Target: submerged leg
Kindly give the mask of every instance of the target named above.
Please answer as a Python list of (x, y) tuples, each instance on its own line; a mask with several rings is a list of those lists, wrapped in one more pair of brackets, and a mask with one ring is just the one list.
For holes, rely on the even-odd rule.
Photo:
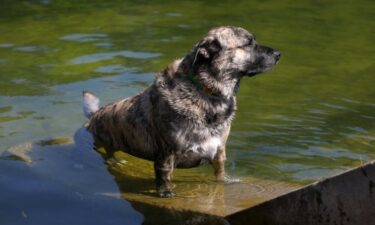
[(173, 172), (175, 164), (175, 158), (173, 154), (163, 157), (161, 157), (155, 161), (154, 166), (156, 182), (156, 188), (158, 193), (160, 197), (171, 197), (175, 196), (175, 194), (171, 189), (170, 184), (171, 186), (171, 176)]
[(227, 183), (227, 184), (232, 183), (237, 183), (241, 181), (238, 179), (229, 177), (225, 172), (225, 167), (226, 155), (225, 146), (220, 146), (222, 147), (219, 147), (218, 151), (214, 158), (212, 162), (213, 168), (214, 166), (214, 171), (216, 178), (217, 181)]
[(225, 163), (226, 157), (225, 146), (220, 146), (212, 162), (212, 164), (214, 168), (214, 173), (216, 177), (217, 181), (224, 181), (225, 179)]

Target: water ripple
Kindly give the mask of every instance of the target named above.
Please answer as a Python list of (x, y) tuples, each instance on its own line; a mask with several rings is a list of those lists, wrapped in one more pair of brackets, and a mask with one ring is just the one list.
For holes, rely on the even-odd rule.
[(337, 110), (343, 110), (355, 112), (359, 112), (356, 110), (354, 110), (345, 106), (337, 105), (338, 104), (326, 103), (321, 103), (321, 105), (322, 105), (329, 108)]
[(101, 33), (91, 34), (78, 33), (76, 34), (72, 34), (66, 35), (60, 38), (61, 40), (79, 42), (89, 42), (102, 41), (103, 39), (108, 37), (108, 35), (106, 34)]
[(15, 51), (28, 53), (41, 52), (45, 52), (49, 50), (47, 47), (43, 46), (37, 46), (32, 45), (28, 46), (24, 46), (18, 47), (14, 49)]
[(162, 54), (157, 53), (143, 52), (138, 52), (125, 50), (123, 51), (118, 51), (102, 53), (90, 54), (77, 57), (69, 61), (70, 64), (83, 64), (92, 63), (104, 60), (109, 60), (114, 58), (115, 57), (121, 57), (137, 59), (145, 59), (158, 57)]
[(14, 44), (10, 43), (1, 43), (0, 46), (0, 48), (10, 48), (14, 46)]
[(130, 68), (120, 65), (109, 65), (105, 66), (99, 67), (95, 70), (95, 72), (104, 73), (123, 73), (132, 71), (135, 69)]

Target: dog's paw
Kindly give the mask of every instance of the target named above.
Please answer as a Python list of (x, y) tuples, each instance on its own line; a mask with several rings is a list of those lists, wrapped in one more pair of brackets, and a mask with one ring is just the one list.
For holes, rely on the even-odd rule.
[(227, 175), (224, 176), (217, 179), (218, 182), (221, 182), (225, 184), (230, 184), (239, 183), (242, 181), (238, 178), (233, 178)]
[(175, 196), (176, 196), (175, 192), (174, 192), (170, 190), (166, 190), (164, 191), (159, 191), (158, 193), (159, 197), (164, 198), (171, 198)]
[(228, 184), (239, 183), (242, 181), (238, 178), (236, 178), (226, 177), (224, 181), (225, 184)]

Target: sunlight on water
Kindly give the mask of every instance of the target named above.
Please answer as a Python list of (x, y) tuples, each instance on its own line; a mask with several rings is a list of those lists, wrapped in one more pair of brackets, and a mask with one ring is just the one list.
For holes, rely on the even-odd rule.
[(109, 60), (119, 56), (129, 58), (140, 59), (144, 59), (153, 58), (159, 56), (159, 54), (142, 52), (124, 51), (118, 51), (116, 52), (102, 53), (80, 56), (71, 60), (70, 63), (73, 64), (82, 64), (91, 63), (103, 60)]
[[(227, 169), (230, 174), (243, 180), (243, 186), (223, 187), (212, 182), (212, 169), (208, 166), (177, 172), (175, 187), (181, 195), (173, 204), (180, 206), (188, 203), (198, 208), (202, 205), (191, 203), (205, 197), (210, 200), (211, 208), (200, 208), (200, 212), (209, 212), (218, 215), (264, 200), (256, 194), (266, 192), (271, 197), (302, 184), (306, 184), (335, 174), (374, 159), (375, 155), (375, 79), (373, 18), (374, 4), (371, 0), (349, 1), (272, 1), (206, 2), (192, 1), (146, 2), (110, 0), (82, 1), (59, 0), (51, 1), (17, 1), (3, 0), (0, 5), (0, 154), (25, 143), (36, 143), (37, 148), (57, 148), (56, 143), (65, 146), (65, 140), (57, 137), (71, 137), (85, 122), (81, 107), (81, 94), (83, 90), (93, 91), (100, 97), (103, 104), (138, 93), (151, 83), (155, 74), (165, 68), (172, 60), (184, 56), (191, 48), (210, 28), (222, 25), (232, 25), (241, 26), (252, 31), (260, 43), (279, 49), (283, 56), (276, 68), (266, 74), (242, 81), (238, 97), (238, 110), (227, 145), (228, 156)], [(152, 165), (125, 155), (125, 162), (113, 165), (110, 170), (125, 198), (133, 201), (134, 206), (144, 213), (169, 204), (153, 198)], [(27, 153), (23, 153), (11, 159), (20, 159)], [(240, 197), (248, 200), (232, 202)], [(138, 170), (137, 164), (146, 165)], [(151, 208), (144, 202), (151, 202)], [(63, 157), (59, 160), (70, 160)]]

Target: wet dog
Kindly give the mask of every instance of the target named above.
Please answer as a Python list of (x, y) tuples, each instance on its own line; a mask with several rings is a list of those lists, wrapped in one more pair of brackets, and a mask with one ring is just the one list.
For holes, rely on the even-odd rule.
[(236, 110), (236, 94), (239, 88), (240, 80), (245, 76), (250, 77), (269, 70), (275, 66), (280, 57), (280, 53), (272, 48), (259, 45), (252, 34), (242, 28), (225, 26), (213, 29), (183, 58), (173, 62), (163, 71), (157, 75), (152, 85), (138, 95), (114, 102), (98, 109), (99, 100), (92, 93), (84, 92), (84, 111), (89, 120), (86, 126), (87, 130), (92, 133), (96, 141), (105, 147), (109, 156), (116, 150), (122, 150), (134, 156), (153, 161), (155, 173), (157, 191), (161, 197), (170, 197), (174, 195), (170, 187), (171, 177), (174, 168), (191, 168), (207, 162), (213, 165), (216, 177), (221, 182), (229, 178), (225, 175), (224, 164), (226, 159), (225, 146), (230, 130), (231, 123)]

